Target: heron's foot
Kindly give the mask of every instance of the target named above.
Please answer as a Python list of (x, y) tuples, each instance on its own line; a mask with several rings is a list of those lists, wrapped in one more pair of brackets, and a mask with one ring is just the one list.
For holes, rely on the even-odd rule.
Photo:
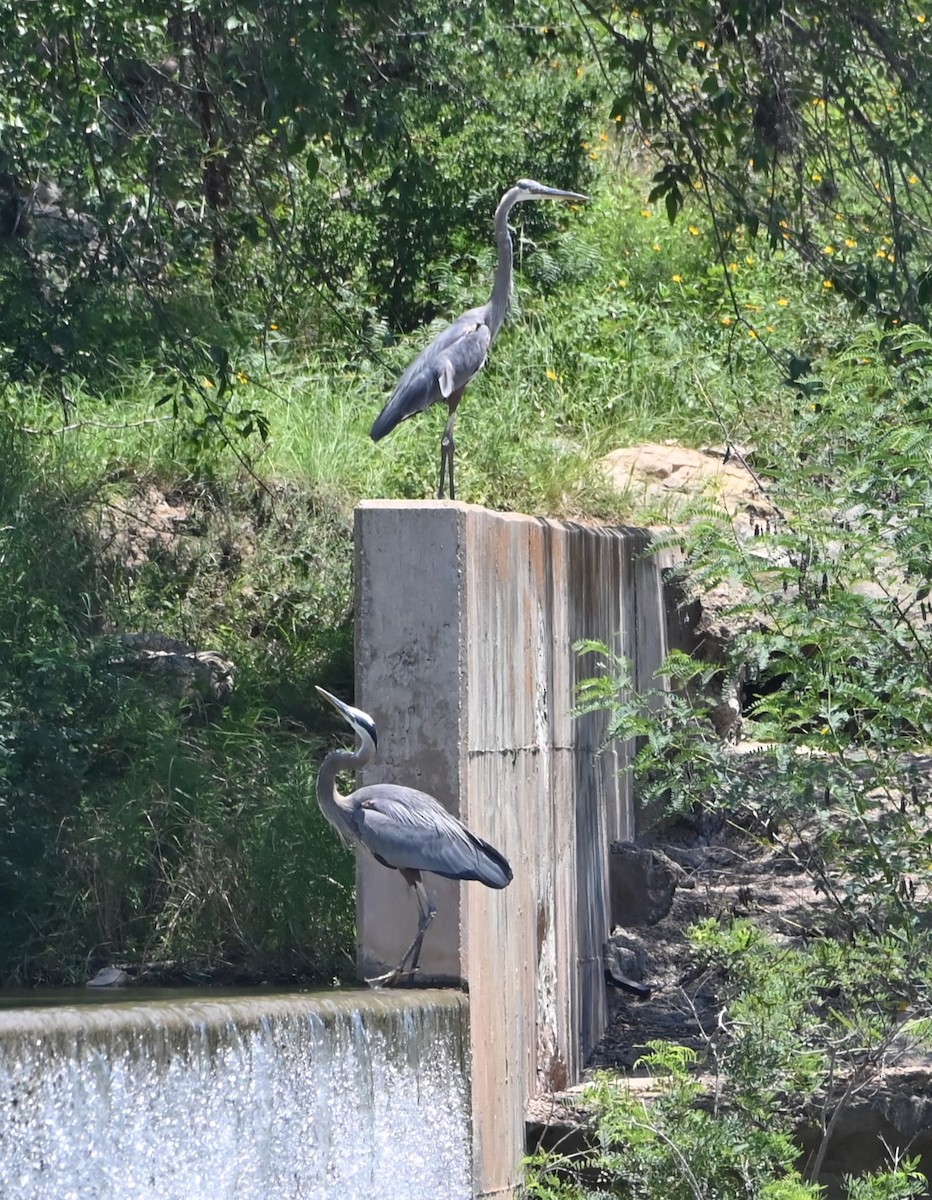
[(367, 985), (374, 988), (398, 986), (410, 983), (415, 978), (417, 967), (405, 967), (401, 964), (389, 972), (379, 976), (365, 979)]

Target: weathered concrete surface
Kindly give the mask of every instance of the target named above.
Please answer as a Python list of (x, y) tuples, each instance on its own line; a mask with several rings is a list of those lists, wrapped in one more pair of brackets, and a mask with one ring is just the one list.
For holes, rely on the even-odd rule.
[[(587, 526), (502, 514), (455, 502), (361, 503), (356, 514), (357, 594), (356, 699), (375, 718), (380, 734), (379, 762), (364, 773), (363, 782), (395, 781), (428, 790), (509, 857), (515, 881), (503, 892), (429, 877), (428, 886), (440, 910), (424, 942), (421, 977), (469, 981), (474, 1115), (474, 1181), (478, 1195), (509, 1194), (519, 1180), (527, 1097), (574, 1083), (607, 1021), (601, 946), (610, 932), (607, 857), (611, 841), (632, 839), (635, 823), (628, 779), (620, 773), (631, 747), (615, 746), (598, 756), (605, 728), (604, 714), (572, 719), (575, 683), (597, 671), (595, 655), (577, 656), (571, 646), (579, 638), (600, 638), (627, 655), (635, 665), (638, 685), (646, 687), (667, 646), (660, 566), (644, 554), (649, 539), (642, 530)], [(395, 965), (414, 933), (417, 909), (401, 878), (361, 855), (358, 870), (359, 970), (370, 975)]]

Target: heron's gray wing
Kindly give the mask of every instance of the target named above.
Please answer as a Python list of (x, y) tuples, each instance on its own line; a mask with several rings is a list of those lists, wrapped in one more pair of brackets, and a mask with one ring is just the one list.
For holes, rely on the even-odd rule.
[(403, 420), (426, 409), (435, 402), (448, 399), (467, 385), (485, 363), (492, 337), (488, 321), (488, 306), (466, 312), (439, 334), (408, 367), (400, 378), (392, 395), (372, 427), (371, 436), (377, 442)]
[(391, 785), (377, 785), (361, 789), (353, 794), (353, 822), (363, 846), (390, 867), (424, 870), (455, 879), (479, 881), (493, 888), (505, 887), (512, 879), (512, 871), (506, 859), (493, 847), (470, 831), (431, 796), (417, 790)]

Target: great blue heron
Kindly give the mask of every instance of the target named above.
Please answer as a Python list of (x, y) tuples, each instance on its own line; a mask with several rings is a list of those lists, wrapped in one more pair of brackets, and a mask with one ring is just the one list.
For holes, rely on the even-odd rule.
[(388, 784), (365, 786), (344, 797), (335, 787), (338, 772), (358, 769), (368, 764), (375, 754), (378, 739), (375, 724), (367, 713), (348, 705), (318, 686), (316, 691), (335, 708), (354, 731), (358, 745), (354, 751), (334, 750), (326, 756), (319, 770), (317, 786), (318, 801), (324, 816), (348, 844), (365, 848), (385, 867), (398, 870), (415, 892), (420, 911), (417, 934), (394, 971), (366, 981), (374, 985), (390, 985), (416, 971), (423, 938), (437, 910), (428, 896), (420, 876), (424, 870), (452, 879), (478, 881), (496, 890), (508, 886), (514, 875), (505, 857), (475, 834), (430, 795), (407, 787)]
[(540, 199), (587, 200), (585, 195), (546, 186), (532, 180), (522, 179), (504, 194), (495, 212), (494, 227), (498, 256), (491, 298), (487, 304), (467, 311), (440, 333), (418, 356), (403, 373), (391, 397), (372, 426), (371, 438), (378, 442), (401, 422), (441, 400), (447, 402), (449, 414), (441, 441), (439, 499), (444, 499), (444, 480), (448, 469), (450, 500), (455, 498), (453, 465), (454, 447), (453, 430), (456, 410), (465, 388), (485, 363), (491, 343), (501, 327), (509, 307), (513, 278), (513, 248), (507, 222), (510, 211), (517, 202)]

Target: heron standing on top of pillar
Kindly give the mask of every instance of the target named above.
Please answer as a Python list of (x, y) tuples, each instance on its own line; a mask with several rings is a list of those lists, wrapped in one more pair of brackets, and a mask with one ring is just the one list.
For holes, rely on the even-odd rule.
[(438, 497), (443, 500), (445, 479), (449, 478), (449, 498), (455, 499), (453, 429), (457, 407), (468, 384), (485, 364), (491, 343), (501, 327), (509, 307), (513, 281), (513, 247), (508, 225), (508, 216), (515, 204), (525, 200), (554, 199), (584, 202), (588, 196), (547, 186), (524, 178), (504, 194), (495, 212), (494, 227), (498, 256), (491, 298), (485, 305), (468, 310), (441, 332), (418, 356), (403, 373), (392, 395), (370, 430), (372, 439), (379, 442), (401, 422), (439, 401), (447, 402), (449, 413), (441, 441), (440, 479)]

